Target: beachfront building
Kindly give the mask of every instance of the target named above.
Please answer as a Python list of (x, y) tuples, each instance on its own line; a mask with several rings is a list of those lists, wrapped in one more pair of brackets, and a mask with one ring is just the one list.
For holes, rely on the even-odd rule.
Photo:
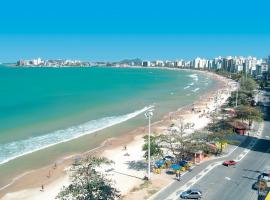
[(142, 64), (143, 67), (150, 67), (151, 66), (151, 62), (149, 61), (143, 61)]
[(268, 73), (270, 73), (270, 56), (269, 54), (268, 59), (265, 60), (267, 60), (268, 68)]
[(164, 62), (165, 67), (175, 67), (174, 64), (174, 62), (167, 60)]
[(161, 60), (155, 60), (157, 61), (153, 61), (154, 66), (157, 67), (164, 67), (164, 62)]
[(246, 58), (244, 65), (244, 73), (248, 74), (252, 74), (252, 69), (256, 68), (257, 60), (255, 57), (252, 57), (250, 56)]
[(208, 60), (197, 57), (197, 58), (194, 59), (193, 64), (193, 68), (198, 69), (208, 69)]
[(184, 66), (184, 61), (182, 60), (177, 60), (174, 62), (174, 66), (179, 68), (183, 68), (185, 65)]

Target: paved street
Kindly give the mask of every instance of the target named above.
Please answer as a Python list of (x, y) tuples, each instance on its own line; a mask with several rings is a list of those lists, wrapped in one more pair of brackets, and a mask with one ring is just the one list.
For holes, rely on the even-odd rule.
[[(234, 151), (227, 157), (213, 160), (206, 162), (194, 168), (194, 169), (191, 173), (187, 173), (180, 182), (175, 181), (151, 199), (158, 200), (174, 200), (179, 199), (179, 194), (183, 191), (189, 188), (199, 188), (203, 193), (203, 199), (212, 200), (221, 200), (234, 199), (257, 200), (257, 191), (252, 189), (252, 184), (256, 181), (259, 174), (263, 171), (270, 168), (270, 122), (265, 121), (262, 134), (260, 138), (252, 137), (247, 137), (245, 141)], [(226, 167), (221, 165), (221, 161), (231, 159), (240, 160), (236, 167)]]
[(206, 176), (198, 182), (192, 187), (196, 188), (200, 188), (203, 193), (203, 199), (211, 200), (217, 199), (221, 200), (234, 199), (238, 199), (253, 200), (257, 199), (257, 191), (252, 189), (252, 185), (257, 179), (260, 173), (270, 168), (270, 140), (264, 138), (270, 135), (270, 122), (266, 122), (265, 125), (262, 138), (258, 140), (254, 147), (251, 150), (244, 159), (241, 160), (237, 166), (233, 167), (227, 167), (220, 165), (214, 169)]

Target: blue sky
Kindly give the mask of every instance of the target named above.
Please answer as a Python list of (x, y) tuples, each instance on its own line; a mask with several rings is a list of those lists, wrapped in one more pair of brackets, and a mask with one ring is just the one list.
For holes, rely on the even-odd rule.
[(0, 23), (0, 62), (14, 61), (23, 58), (27, 59), (35, 57), (50, 58), (67, 58), (87, 60), (116, 60), (139, 57), (143, 59), (172, 59), (181, 58), (188, 59), (198, 56), (209, 58), (220, 55), (254, 55), (260, 57), (266, 57), (270, 52), (270, 14), (269, 10), (270, 4), (267, 0), (246, 1), (240, 0), (222, 0), (218, 1), (210, 0), (169, 0), (165, 1), (139, 0), (134, 1), (122, 0), (78, 0), (74, 1), (68, 0), (46, 0), (41, 1), (33, 0), (10, 0), (1, 2)]

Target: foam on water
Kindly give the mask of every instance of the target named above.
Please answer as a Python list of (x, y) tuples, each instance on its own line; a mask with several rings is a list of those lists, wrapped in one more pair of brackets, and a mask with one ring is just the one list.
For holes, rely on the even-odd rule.
[(199, 88), (194, 88), (196, 89), (192, 90), (192, 92), (196, 92), (201, 89)]
[(198, 80), (198, 75), (196, 74), (187, 75), (190, 77), (195, 81), (198, 81), (199, 79)]
[(2, 164), (19, 157), (51, 146), (61, 143), (66, 142), (79, 137), (96, 132), (109, 127), (123, 122), (135, 117), (153, 107), (154, 106), (149, 106), (139, 110), (135, 111), (135, 112), (119, 116), (115, 116), (107, 117), (95, 120), (92, 120), (83, 124), (77, 126), (73, 126), (66, 129), (60, 130), (55, 131), (41, 136), (33, 137), (24, 140), (16, 141), (4, 144), (0, 144), (0, 164)]
[(184, 87), (185, 90), (191, 87), (190, 86), (189, 84), (188, 86)]

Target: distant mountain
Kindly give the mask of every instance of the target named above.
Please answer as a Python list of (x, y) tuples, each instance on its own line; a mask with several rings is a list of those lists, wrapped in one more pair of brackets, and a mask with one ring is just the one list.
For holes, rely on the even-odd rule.
[(134, 58), (136, 59), (125, 59), (119, 62), (121, 64), (130, 64), (131, 65), (133, 63), (135, 65), (141, 64), (142, 62), (142, 60), (138, 58)]

